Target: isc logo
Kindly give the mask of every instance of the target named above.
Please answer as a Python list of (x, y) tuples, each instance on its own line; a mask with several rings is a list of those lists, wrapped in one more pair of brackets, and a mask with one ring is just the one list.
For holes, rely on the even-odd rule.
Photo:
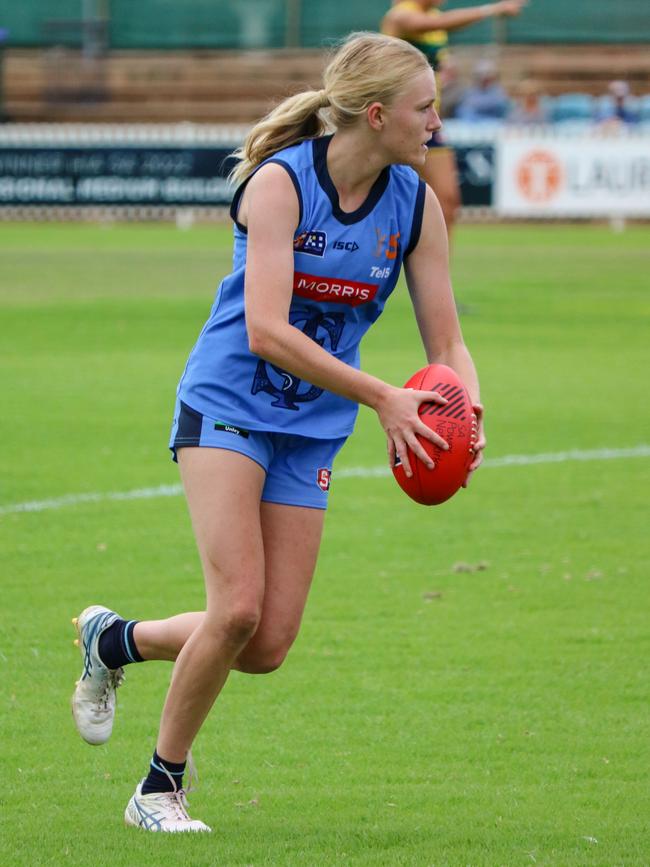
[(346, 242), (338, 240), (340, 241), (335, 241), (332, 245), (333, 249), (340, 250), (344, 250), (350, 252), (354, 252), (359, 249), (359, 245), (354, 241), (350, 241)]

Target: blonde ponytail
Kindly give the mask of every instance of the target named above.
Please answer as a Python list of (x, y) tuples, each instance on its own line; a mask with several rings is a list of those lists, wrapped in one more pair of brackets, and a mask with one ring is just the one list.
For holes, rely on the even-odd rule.
[(300, 93), (286, 99), (250, 130), (242, 146), (232, 155), (239, 161), (230, 174), (230, 180), (237, 185), (245, 180), (258, 165), (280, 150), (305, 140), (322, 136), (330, 129), (344, 128), (358, 122), (370, 104), (376, 101), (389, 105), (398, 94), (407, 89), (412, 78), (429, 68), (428, 62), (422, 53), (404, 40), (375, 33), (362, 32), (351, 34), (337, 50), (324, 72), (324, 89)]
[(323, 136), (327, 128), (326, 122), (320, 114), (321, 110), (330, 104), (324, 90), (303, 92), (287, 98), (251, 129), (242, 146), (232, 155), (240, 161), (230, 173), (230, 181), (238, 185), (261, 163), (279, 150), (307, 139)]

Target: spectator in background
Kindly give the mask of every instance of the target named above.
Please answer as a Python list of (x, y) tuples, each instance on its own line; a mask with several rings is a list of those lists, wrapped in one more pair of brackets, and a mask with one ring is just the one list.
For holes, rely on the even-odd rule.
[(516, 87), (514, 91), (514, 102), (508, 117), (508, 121), (517, 125), (530, 125), (543, 124), (549, 121), (548, 113), (541, 100), (541, 89), (539, 83), (531, 79), (523, 79)]
[(457, 118), (472, 122), (497, 121), (504, 120), (509, 110), (509, 101), (504, 89), (499, 83), (496, 64), (491, 60), (486, 58), (479, 61), (474, 68), (474, 84), (467, 88), (457, 110)]
[(630, 89), (628, 83), (622, 80), (613, 80), (608, 86), (608, 96), (603, 101), (597, 119), (602, 124), (610, 126), (616, 126), (634, 124), (638, 122), (638, 116), (630, 104)]
[(440, 64), (437, 77), (440, 89), (440, 119), (456, 118), (457, 110), (465, 92), (466, 87), (461, 78), (458, 65), (453, 56), (446, 54)]

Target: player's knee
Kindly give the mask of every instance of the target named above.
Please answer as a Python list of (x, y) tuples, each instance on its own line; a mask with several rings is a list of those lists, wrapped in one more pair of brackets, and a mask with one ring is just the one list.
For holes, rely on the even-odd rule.
[(227, 614), (225, 621), (225, 631), (227, 640), (234, 645), (241, 646), (250, 640), (254, 635), (260, 621), (261, 611), (259, 607), (254, 604), (240, 604), (232, 607)]
[(261, 606), (257, 604), (255, 600), (242, 600), (223, 607), (214, 618), (207, 617), (203, 627), (220, 645), (224, 644), (237, 651), (248, 643), (254, 635), (259, 623), (261, 615)]
[(287, 640), (279, 643), (246, 647), (237, 659), (237, 670), (250, 674), (269, 674), (280, 668), (287, 656), (293, 640)]
[(258, 655), (251, 657), (244, 657), (239, 660), (238, 670), (244, 673), (257, 675), (262, 674), (269, 674), (279, 669), (286, 657), (286, 652), (280, 653), (262, 655)]

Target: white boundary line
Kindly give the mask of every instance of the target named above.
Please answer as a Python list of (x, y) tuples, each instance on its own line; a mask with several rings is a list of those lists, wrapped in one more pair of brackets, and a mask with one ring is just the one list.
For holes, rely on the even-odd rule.
[[(67, 494), (61, 497), (0, 506), (0, 516), (8, 514), (24, 512), (37, 512), (62, 508), (67, 506), (108, 501), (124, 501), (181, 495), (182, 487), (179, 483), (119, 492)], [(525, 455), (510, 455), (486, 459), (483, 464), (485, 469), (512, 466), (529, 466), (539, 464), (608, 460), (641, 457), (650, 457), (650, 445), (642, 444), (634, 447), (615, 449), (574, 450), (554, 453), (545, 453)], [(348, 478), (377, 478), (391, 475), (388, 466), (376, 466), (374, 467), (354, 467), (342, 468), (334, 473), (336, 480)]]

